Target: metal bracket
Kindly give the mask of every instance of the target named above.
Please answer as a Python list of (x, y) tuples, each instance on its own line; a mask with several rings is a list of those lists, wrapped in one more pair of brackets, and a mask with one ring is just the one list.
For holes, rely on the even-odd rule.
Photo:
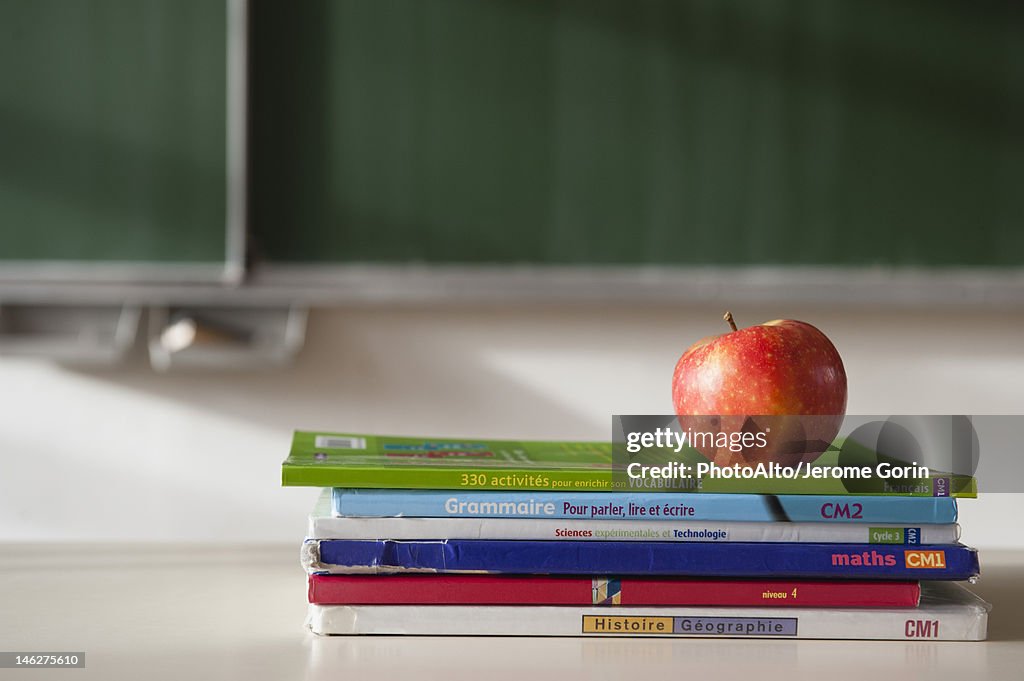
[(272, 307), (208, 307), (200, 306), (170, 307), (149, 308), (148, 343), (150, 361), (154, 369), (161, 371), (180, 369), (250, 370), (288, 366), (304, 344), (308, 309), (300, 306)]
[(49, 359), (69, 364), (112, 365), (121, 361), (134, 345), (139, 327), (142, 307), (130, 305), (75, 305), (5, 304), (0, 307), (0, 354), (6, 355)]

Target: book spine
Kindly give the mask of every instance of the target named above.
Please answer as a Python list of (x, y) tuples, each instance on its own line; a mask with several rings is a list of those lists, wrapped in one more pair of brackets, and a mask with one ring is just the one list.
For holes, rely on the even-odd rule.
[(959, 534), (957, 525), (925, 525), (909, 527), (887, 525), (772, 522), (738, 522), (595, 520), (561, 520), (518, 518), (392, 518), (314, 517), (310, 518), (309, 537), (319, 539), (388, 539), (397, 540), (452, 539), (615, 541), (708, 542), (790, 542), (925, 545), (956, 543)]
[[(658, 492), (666, 494), (693, 493), (797, 495), (803, 494), (847, 496), (851, 494), (839, 479), (823, 478), (804, 480), (762, 479), (686, 479), (680, 480), (638, 479), (616, 480), (609, 469), (578, 470), (498, 469), (467, 466), (456, 468), (398, 468), (292, 464), (286, 461), (282, 467), (282, 485), (288, 486), (344, 487), (374, 489), (479, 490), (536, 491), (585, 491)], [(927, 497), (940, 496), (932, 486), (932, 480), (925, 480), (914, 486), (892, 488), (878, 495), (897, 497)], [(941, 496), (976, 497), (976, 487), (955, 487), (958, 491)]]
[[(438, 489), (585, 491), (633, 491), (765, 494), (820, 494), (847, 495), (852, 493), (844, 481), (823, 471), (812, 472), (823, 456), (806, 468), (764, 469), (754, 477), (732, 474), (698, 476), (683, 472), (674, 477), (633, 477), (615, 469), (615, 450), (611, 442), (524, 441), (381, 436), (366, 434), (295, 432), (289, 456), (282, 466), (283, 485), (393, 489)], [(923, 480), (886, 482), (876, 493), (897, 496), (977, 496), (973, 477), (938, 474)], [(676, 454), (692, 463), (707, 462), (700, 453), (690, 447)]]
[(531, 469), (453, 468), (445, 469), (423, 468), (373, 468), (291, 465), (286, 462), (282, 467), (282, 485), (289, 486), (335, 487), (341, 479), (348, 487), (374, 489), (392, 489), (397, 488), (443, 490), (476, 489), (493, 490), (546, 490), (569, 489), (593, 491), (608, 491), (613, 489), (612, 475), (609, 470), (549, 471), (540, 472)]
[(756, 609), (643, 608), (631, 607), (618, 611), (596, 608), (565, 607), (469, 606), (310, 605), (307, 625), (316, 634), (434, 635), (481, 636), (493, 635), (520, 636), (735, 638), (966, 641), (985, 640), (987, 633), (987, 613), (982, 608), (936, 609)]
[(606, 492), (602, 494), (562, 492), (505, 492), (378, 490), (338, 489), (333, 490), (334, 515), (360, 517), (494, 517), (580, 519), (760, 521), (778, 521), (850, 523), (952, 524), (957, 520), (956, 500), (952, 498), (922, 498), (867, 496), (689, 494), (639, 493)]
[(303, 562), (308, 572), (345, 574), (423, 571), (446, 573), (631, 575), (758, 578), (817, 578), (918, 580), (966, 580), (978, 575), (977, 552), (959, 544), (909, 548), (904, 546), (806, 543), (710, 543), (632, 542), (626, 551), (620, 542), (580, 541), (433, 540), (421, 541), (308, 540), (304, 545)]
[(581, 577), (462, 575), (310, 575), (308, 592), (309, 602), (326, 605), (376, 604), (381, 605), (529, 605), (674, 606), (871, 607), (917, 607), (920, 595), (919, 584), (911, 582), (857, 582), (774, 580), (714, 580)]

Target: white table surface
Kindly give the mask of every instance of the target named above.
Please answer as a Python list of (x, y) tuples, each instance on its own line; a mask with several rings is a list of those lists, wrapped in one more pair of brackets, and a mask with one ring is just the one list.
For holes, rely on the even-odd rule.
[(879, 681), (886, 679), (1024, 679), (1024, 552), (981, 552), (983, 577), (974, 590), (994, 604), (987, 643), (885, 642), (706, 639), (584, 639), (568, 638), (316, 637), (304, 631), (305, 585), (296, 547), (223, 547), (166, 545), (0, 544), (0, 650), (86, 651), (86, 669), (26, 670), (0, 669), (0, 679), (185, 679), (377, 680), (442, 678), (452, 680), (528, 679), (641, 679), (795, 679)]

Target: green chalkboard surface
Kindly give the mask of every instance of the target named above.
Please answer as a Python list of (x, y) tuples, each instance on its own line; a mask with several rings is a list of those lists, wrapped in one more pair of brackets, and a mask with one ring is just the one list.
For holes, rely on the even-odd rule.
[(226, 3), (210, 0), (0, 0), (0, 272), (10, 262), (222, 263), (226, 256)]
[(252, 8), (252, 179), (250, 208), (256, 255), (273, 262), (356, 262), (656, 264), (1022, 265), (1024, 253), (1024, 5), (1011, 2), (865, 0), (749, 1), (616, 0), (307, 0), (297, 3), (256, 1)]

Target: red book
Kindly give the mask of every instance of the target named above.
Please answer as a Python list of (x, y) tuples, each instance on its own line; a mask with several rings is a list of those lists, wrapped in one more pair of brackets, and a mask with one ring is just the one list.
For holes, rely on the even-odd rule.
[(738, 580), (655, 578), (593, 578), (589, 577), (427, 574), (408, 575), (311, 575), (309, 579), (308, 602), (323, 605), (470, 605), (731, 606), (862, 607), (868, 608), (917, 607), (920, 595), (918, 582), (872, 581)]

